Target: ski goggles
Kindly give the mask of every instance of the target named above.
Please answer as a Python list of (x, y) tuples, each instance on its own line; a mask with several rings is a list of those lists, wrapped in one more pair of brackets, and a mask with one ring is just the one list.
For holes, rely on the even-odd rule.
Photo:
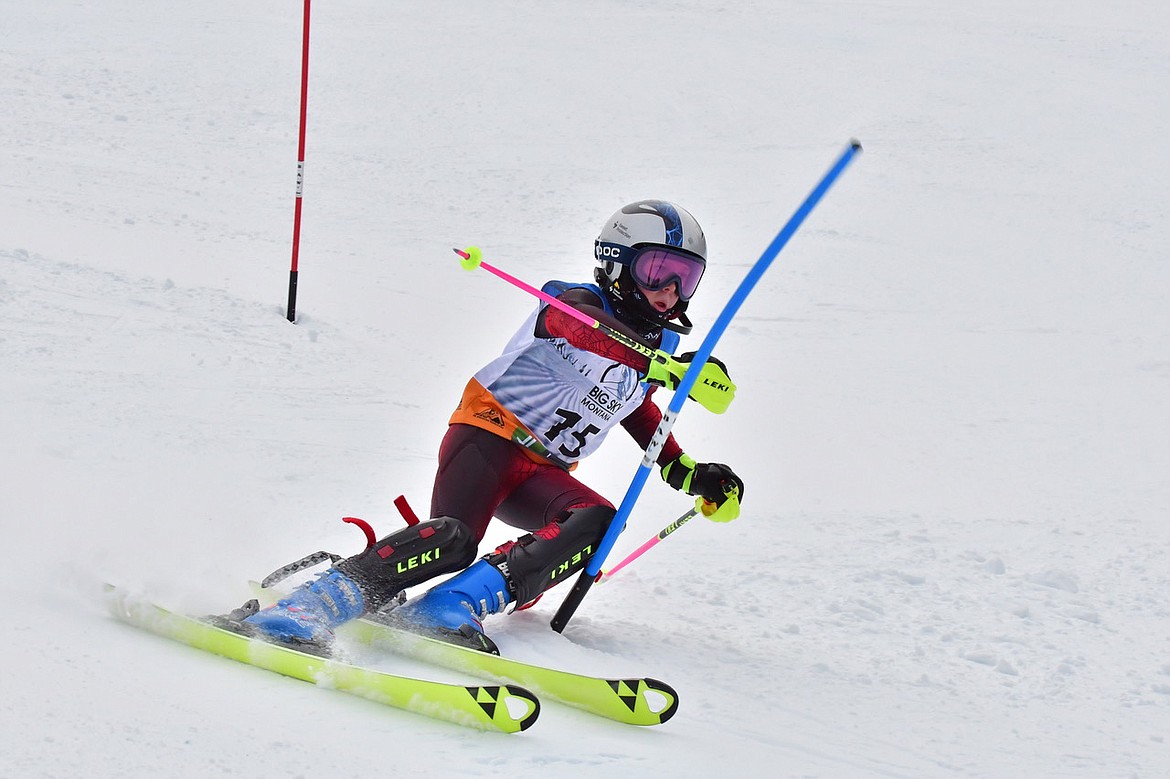
[(696, 255), (673, 249), (655, 246), (639, 249), (629, 264), (631, 274), (636, 284), (649, 291), (658, 291), (674, 283), (680, 300), (689, 301), (696, 291), (705, 270), (706, 263), (704, 259)]

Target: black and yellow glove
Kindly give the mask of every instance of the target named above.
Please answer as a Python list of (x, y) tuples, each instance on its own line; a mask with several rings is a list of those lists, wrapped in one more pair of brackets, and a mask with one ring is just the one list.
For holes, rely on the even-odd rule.
[[(725, 412), (734, 398), (736, 386), (727, 373), (726, 366), (717, 358), (709, 357), (701, 369), (697, 380), (687, 395), (713, 413), (720, 414)], [(678, 387), (694, 356), (692, 351), (673, 358), (664, 351), (658, 350), (655, 358), (651, 358), (646, 376), (647, 381), (673, 390)]]
[(744, 490), (743, 482), (728, 465), (716, 463), (697, 463), (685, 453), (661, 468), (662, 478), (673, 488), (699, 498), (695, 506), (706, 518), (719, 522), (727, 522), (737, 518)]

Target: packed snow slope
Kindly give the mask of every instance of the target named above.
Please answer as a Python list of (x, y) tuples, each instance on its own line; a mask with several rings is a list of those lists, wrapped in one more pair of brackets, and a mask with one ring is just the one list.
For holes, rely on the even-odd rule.
[[(407, 776), (1158, 777), (1170, 774), (1170, 275), (1166, 185), (1170, 178), (1170, 12), (1159, 0), (928, 2), (399, 2), (347, 0), (315, 4), (298, 324), (284, 320), (295, 177), (302, 4), (293, 2), (118, 3), (0, 0), (0, 519), (5, 571), (0, 777)], [(752, 263), (852, 136), (866, 147), (752, 294), (717, 348), (740, 389), (724, 417), (688, 405), (674, 432), (693, 457), (730, 463), (747, 482), (743, 516), (727, 526), (695, 520), (589, 597), (562, 636), (546, 626), (561, 596), (487, 625), (506, 653), (587, 673), (655, 675), (680, 690), (680, 713), (661, 728), (632, 729), (548, 704), (535, 728), (518, 736), (480, 734), (309, 686), (153, 638), (107, 617), (99, 589), (108, 580), (194, 614), (227, 610), (247, 596), (246, 582), (317, 548), (353, 554), (363, 541), (340, 517), (363, 516), (385, 534), (401, 523), (390, 503), (400, 492), (426, 511), (437, 446), (466, 377), (498, 352), (534, 302), (490, 275), (460, 271), (450, 247), (480, 244), (488, 260), (528, 281), (589, 278), (593, 239), (609, 214), (630, 200), (665, 197), (687, 206), (707, 229), (711, 266), (692, 308), (694, 349)], [(613, 553), (615, 562), (684, 511), (688, 501), (653, 478)], [(578, 474), (619, 501), (641, 456), (619, 432)], [(485, 547), (512, 535), (497, 527)]]

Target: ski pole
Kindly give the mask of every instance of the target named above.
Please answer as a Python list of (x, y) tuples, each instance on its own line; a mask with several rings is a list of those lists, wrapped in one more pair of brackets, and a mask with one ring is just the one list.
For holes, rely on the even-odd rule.
[[(599, 574), (597, 581), (604, 583), (620, 570), (680, 528), (696, 515), (701, 514), (716, 521), (724, 521), (719, 518), (720, 506), (701, 497), (696, 500), (695, 508), (689, 510), (645, 543), (608, 571)], [(735, 503), (735, 511), (731, 518), (738, 516), (738, 499)]]
[(692, 508), (671, 523), (612, 568), (602, 573), (598, 581), (602, 583), (606, 582), (622, 569), (677, 530), (700, 512), (699, 508)]
[(482, 268), (549, 304), (587, 326), (599, 330), (610, 338), (651, 359), (663, 363), (667, 363), (667, 357), (643, 342), (607, 325), (560, 300), (493, 266), (482, 259), (482, 250), (474, 245), (465, 250), (454, 248), (454, 252), (461, 257), (461, 264), (464, 269), (471, 271), (477, 268)]
[(747, 297), (776, 257), (820, 200), (861, 149), (858, 140), (851, 140), (847, 147), (757, 260), (724, 307), (712, 328), (693, 357), (672, 398), (618, 509), (598, 546), (551, 621), (552, 629), (561, 633), (593, 584), (618, 535), (622, 532), (682, 406), (716, 344)]

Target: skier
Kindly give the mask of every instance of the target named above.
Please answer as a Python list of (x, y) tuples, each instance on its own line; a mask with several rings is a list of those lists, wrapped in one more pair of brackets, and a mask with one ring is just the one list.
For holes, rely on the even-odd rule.
[[(654, 361), (544, 302), (527, 319), (502, 353), (469, 380), (440, 447), (429, 520), (390, 534), (361, 553), (340, 562), (274, 605), (244, 619), (249, 630), (287, 643), (327, 643), (335, 626), (366, 614), (406, 628), (493, 653), (498, 651), (483, 630), (481, 619), (508, 606), (523, 607), (586, 566), (616, 512), (612, 503), (571, 475), (576, 463), (596, 450), (610, 429), (619, 423), (645, 449), (663, 416), (651, 397), (656, 386), (677, 387), (693, 354)], [(550, 281), (543, 290), (586, 314), (671, 356), (691, 326), (685, 312), (706, 267), (706, 242), (701, 228), (689, 212), (668, 202), (649, 200), (627, 205), (611, 217), (595, 242), (595, 285)], [(744, 483), (726, 464), (695, 462), (669, 435), (656, 461), (667, 484), (721, 508), (713, 517), (722, 521), (736, 517)], [(719, 414), (726, 409), (736, 390), (721, 361), (708, 360), (689, 397)], [(493, 516), (527, 533), (475, 560), (478, 546)], [(392, 610), (384, 610), (402, 591), (442, 574), (457, 571), (457, 575)]]

